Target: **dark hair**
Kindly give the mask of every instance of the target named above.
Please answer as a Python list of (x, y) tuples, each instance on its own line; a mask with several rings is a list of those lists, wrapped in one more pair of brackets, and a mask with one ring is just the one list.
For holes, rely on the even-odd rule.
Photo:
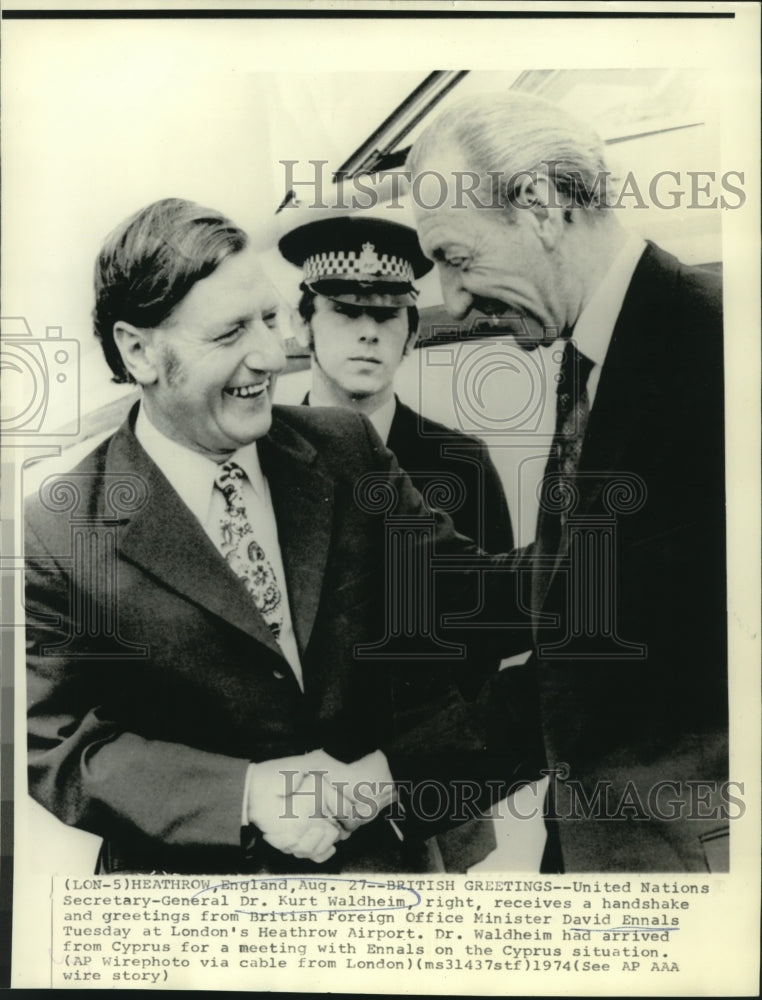
[[(302, 286), (302, 294), (298, 306), (299, 313), (305, 323), (310, 324), (315, 311), (315, 301), (317, 293), (308, 288)], [(419, 313), (417, 307), (413, 306), (407, 306), (408, 332), (408, 337), (412, 336), (417, 332), (419, 323)]]
[(118, 226), (106, 239), (96, 261), (94, 274), (95, 302), (93, 313), (94, 331), (117, 383), (135, 382), (125, 367), (114, 339), (114, 324), (121, 320), (140, 328), (153, 328), (164, 322), (196, 282), (210, 275), (227, 257), (244, 249), (248, 243), (247, 235), (222, 214), (182, 199), (172, 198), (158, 201), (142, 209)]

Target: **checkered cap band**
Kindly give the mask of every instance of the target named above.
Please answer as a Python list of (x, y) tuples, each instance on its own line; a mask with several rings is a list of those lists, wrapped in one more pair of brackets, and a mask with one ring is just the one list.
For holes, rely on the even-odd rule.
[(405, 282), (412, 285), (414, 278), (413, 268), (410, 262), (397, 256), (385, 254), (378, 255), (372, 248), (368, 249), (366, 245), (361, 254), (351, 251), (330, 251), (307, 257), (304, 262), (304, 281), (309, 283), (332, 278), (348, 278), (359, 280), (385, 279)]

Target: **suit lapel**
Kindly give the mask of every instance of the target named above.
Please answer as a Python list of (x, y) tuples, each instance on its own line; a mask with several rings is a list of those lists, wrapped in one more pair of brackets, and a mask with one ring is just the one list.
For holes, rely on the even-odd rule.
[(147, 485), (147, 502), (121, 528), (120, 552), (123, 557), (136, 564), (167, 587), (234, 626), (280, 655), (281, 650), (245, 588), (221, 556), (196, 518), (180, 499), (165, 477), (144, 451), (126, 424), (117, 433), (111, 443), (106, 460), (106, 472), (117, 477), (129, 471), (140, 476)]
[(334, 501), (333, 482), (316, 468), (317, 452), (304, 438), (283, 422), (275, 420), (269, 436), (261, 442), (260, 459), (269, 484), (278, 525), (280, 546), (287, 582), (291, 614), (300, 654), (304, 656), (312, 630), (320, 600), (332, 529)]
[(598, 497), (602, 489), (617, 471), (628, 473), (627, 455), (634, 437), (642, 435), (644, 418), (653, 412), (669, 383), (665, 375), (671, 351), (668, 322), (677, 278), (677, 268), (674, 260), (649, 244), (635, 270), (612, 335), (586, 433), (579, 464), (580, 503), (575, 513), (584, 514)]

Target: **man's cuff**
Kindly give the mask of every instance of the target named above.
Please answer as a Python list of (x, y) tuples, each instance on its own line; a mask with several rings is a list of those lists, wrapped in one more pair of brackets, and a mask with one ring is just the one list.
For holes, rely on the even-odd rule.
[(253, 773), (253, 768), (257, 766), (251, 762), (246, 770), (243, 793), (241, 816), (241, 827), (249, 826), (249, 817), (248, 806), (251, 782)]
[(250, 861), (254, 859), (255, 852), (261, 843), (261, 831), (253, 824), (249, 824), (241, 827), (241, 847), (245, 860)]
[(241, 847), (246, 860), (251, 860), (255, 851), (261, 840), (261, 830), (249, 821), (248, 810), (248, 805), (251, 781), (255, 764), (251, 763), (247, 768), (244, 783), (241, 816)]

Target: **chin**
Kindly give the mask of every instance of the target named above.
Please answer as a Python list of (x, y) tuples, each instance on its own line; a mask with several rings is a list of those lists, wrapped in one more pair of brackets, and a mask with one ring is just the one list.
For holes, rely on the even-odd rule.
[(536, 350), (539, 346), (546, 346), (553, 342), (556, 338), (555, 334), (551, 337), (547, 337), (546, 328), (533, 319), (527, 319), (524, 323), (524, 328), (521, 333), (517, 332), (513, 334), (516, 342), (523, 350), (530, 351)]
[(379, 392), (379, 387), (374, 385), (369, 386), (367, 383), (346, 386), (344, 390), (346, 393), (354, 398), (366, 398), (374, 395)]
[(262, 415), (257, 420), (250, 423), (244, 428), (241, 428), (236, 437), (239, 442), (239, 447), (242, 447), (264, 436), (269, 432), (272, 422), (272, 415), (270, 410), (266, 415)]

